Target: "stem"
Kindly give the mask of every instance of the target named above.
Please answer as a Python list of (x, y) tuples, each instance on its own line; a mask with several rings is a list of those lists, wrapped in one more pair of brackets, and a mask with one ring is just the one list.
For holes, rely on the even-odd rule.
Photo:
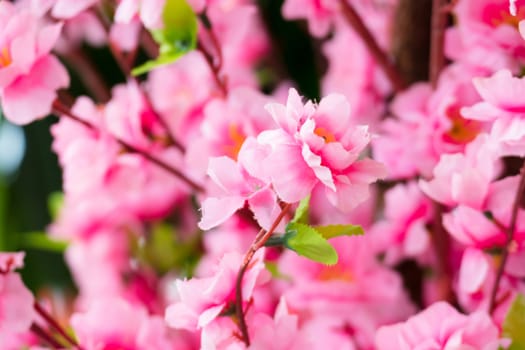
[(513, 242), (519, 208), (522, 201), (525, 190), (525, 163), (520, 170), (521, 177), (518, 188), (513, 205), (512, 209), (511, 220), (510, 225), (506, 233), (506, 241), (500, 264), (497, 271), (496, 277), (492, 291), (490, 296), (489, 307), (489, 313), (491, 313), (495, 310), (497, 293), (500, 285), (508, 258), (511, 246)]
[(221, 47), (217, 37), (213, 29), (212, 23), (206, 13), (206, 9), (202, 12), (198, 16), (212, 44), (216, 54), (216, 59), (214, 59), (213, 55), (208, 51), (200, 39), (197, 44), (197, 48), (204, 56), (213, 74), (215, 81), (221, 92), (223, 96), (227, 96), (227, 86), (224, 79), (220, 77), (220, 71), (222, 67), (223, 61), (223, 56)]
[(150, 58), (154, 58), (158, 56), (159, 54), (159, 47), (158, 45), (154, 40), (149, 31), (148, 31), (144, 28), (142, 28), (140, 35), (140, 44), (142, 48)]
[(448, 12), (444, 9), (447, 4), (447, 0), (433, 0), (432, 7), (431, 37), (430, 61), (429, 70), (430, 81), (434, 89), (437, 84), (439, 76), (446, 62), (444, 54), (444, 35), (447, 22)]
[(438, 270), (437, 273), (438, 283), (441, 288), (440, 298), (444, 299), (453, 304), (455, 303), (455, 299), (450, 278), (451, 272), (450, 264), (448, 263), (448, 259), (450, 247), (450, 236), (443, 226), (442, 222), (443, 206), (434, 201), (434, 217), (433, 228), (431, 236), (437, 257)]
[(250, 340), (246, 323), (243, 307), (242, 283), (243, 277), (256, 251), (262, 247), (271, 236), (281, 221), (287, 213), (292, 204), (288, 203), (283, 206), (283, 207), (280, 213), (273, 223), (268, 231), (261, 230), (257, 235), (254, 241), (245, 255), (242, 266), (239, 270), (236, 281), (235, 289), (236, 299), (236, 314), (239, 324), (239, 328), (241, 332), (243, 340), (246, 346), (250, 346)]
[(205, 59), (209, 66), (215, 81), (222, 95), (225, 96), (227, 95), (227, 88), (225, 83), (222, 78), (221, 80), (219, 69), (214, 63), (214, 59), (212, 55), (209, 53), (200, 40), (197, 43), (197, 48), (203, 55)]
[(342, 13), (347, 22), (358, 34), (361, 38), (371, 54), (379, 65), (389, 80), (396, 92), (399, 92), (406, 88), (406, 83), (386, 53), (382, 50), (372, 34), (366, 26), (360, 16), (353, 7), (347, 0), (341, 0), (340, 3), (342, 7)]
[(73, 346), (79, 349), (83, 349), (79, 345), (77, 341), (71, 337), (53, 317), (37, 302), (34, 303), (34, 308), (37, 313), (57, 332), (69, 343)]
[(54, 349), (62, 349), (64, 345), (59, 342), (51, 335), (45, 330), (35, 323), (32, 323), (30, 329), (33, 333), (46, 342)]
[(78, 73), (79, 77), (95, 99), (100, 102), (107, 102), (111, 97), (110, 90), (106, 84), (106, 83), (88, 56), (79, 48), (74, 48), (61, 55)]
[[(188, 185), (189, 187), (198, 192), (204, 192), (204, 188), (199, 184), (193, 181), (180, 171), (170, 165), (148, 153), (139, 149), (125, 141), (113, 135), (114, 139), (125, 149), (131, 152), (136, 153), (173, 175)], [(91, 130), (98, 131), (97, 127), (89, 122), (73, 114), (70, 109), (59, 100), (55, 100), (52, 107), (54, 112), (58, 115), (62, 115), (67, 117), (76, 122), (80, 123)]]

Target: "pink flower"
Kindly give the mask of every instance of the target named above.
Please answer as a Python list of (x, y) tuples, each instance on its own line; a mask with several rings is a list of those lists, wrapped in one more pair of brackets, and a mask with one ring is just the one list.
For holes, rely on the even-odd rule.
[(370, 236), (360, 236), (356, 237), (341, 237), (330, 240), (338, 252), (339, 260), (337, 264), (332, 266), (325, 266), (298, 256), (294, 252), (286, 251), (279, 260), (279, 271), (282, 275), (287, 276), (287, 281), (283, 281), (281, 291), (291, 309), (302, 315), (308, 319), (320, 317), (335, 318), (333, 322), (342, 328), (346, 326), (352, 329), (351, 333), (355, 335), (354, 339), (361, 348), (368, 348), (373, 342), (373, 335), (378, 326), (402, 320), (413, 313), (413, 307), (409, 301), (403, 289), (402, 282), (399, 275), (378, 263), (375, 257), (376, 248), (371, 240)]
[(23, 263), (24, 253), (6, 253), (0, 252), (0, 344), (6, 343), (20, 333), (28, 331), (31, 324), (34, 320), (36, 315), (33, 308), (34, 298), (32, 294), (24, 284), (19, 274), (12, 271), (16, 268), (22, 267)]
[[(256, 137), (261, 149), (260, 154), (265, 155), (263, 168), (280, 198), (288, 203), (296, 202), (309, 195), (315, 186), (322, 186), (331, 204), (347, 212), (369, 197), (368, 185), (387, 174), (383, 165), (368, 158), (360, 159), (361, 154), (369, 143), (371, 136), (366, 126), (351, 127), (350, 107), (344, 95), (332, 94), (322, 99), (317, 107), (310, 100), (304, 105), (295, 89), (290, 89), (287, 104), (271, 103), (266, 107), (280, 128), (263, 132)], [(252, 162), (261, 161), (254, 158)]]
[(140, 17), (141, 20), (147, 28), (156, 28), (162, 25), (161, 20), (161, 16), (164, 8), (165, 0), (121, 0), (117, 7), (115, 14), (115, 21), (118, 23), (129, 23), (136, 17)]
[(459, 204), (464, 204), (476, 209), (482, 208), (489, 189), (489, 185), (498, 173), (498, 157), (496, 145), (484, 134), (479, 136), (471, 143), (467, 147), (464, 153), (444, 154), (434, 169), (434, 178), (429, 181), (420, 180), (419, 184), (421, 188), (428, 196), (441, 203), (451, 206)]
[[(235, 303), (235, 283), (242, 257), (239, 253), (229, 253), (224, 255), (218, 265), (214, 276), (202, 278), (195, 278), (185, 281), (179, 279), (176, 283), (180, 301), (174, 303), (166, 309), (165, 319), (170, 327), (194, 331), (208, 325)], [(243, 279), (242, 286), (244, 303), (249, 301), (261, 275), (265, 270), (263, 259), (265, 249), (260, 249), (255, 255), (253, 260)]]
[(71, 318), (71, 324), (83, 348), (87, 350), (112, 349), (144, 349), (149, 348), (161, 350), (169, 350), (173, 349), (172, 343), (168, 336), (166, 327), (159, 316), (149, 316), (142, 307), (129, 304), (121, 299), (111, 298), (95, 300), (89, 307), (86, 312), (74, 314)]
[(499, 117), (505, 116), (522, 115), (525, 111), (525, 103), (522, 98), (525, 92), (525, 79), (521, 78), (513, 77), (512, 73), (508, 70), (500, 70), (490, 77), (486, 78), (477, 78), (473, 79), (474, 85), (484, 101), (476, 104), (474, 106), (462, 109), (462, 114), (471, 119), (486, 120), (493, 120)]
[(69, 0), (57, 0), (53, 7), (52, 13), (55, 17), (59, 18), (68, 19), (73, 17), (79, 14), (98, 2), (100, 0), (75, 0), (73, 3)]
[(426, 226), (432, 217), (433, 213), (431, 202), (421, 191), (415, 182), (410, 182), (406, 184), (398, 184), (386, 192), (385, 199), (384, 219), (375, 223), (372, 229), (371, 236), (379, 241), (385, 250), (385, 262), (388, 264), (396, 263), (406, 257), (426, 258), (430, 245), (430, 235)]
[(248, 136), (255, 136), (262, 131), (276, 126), (264, 107), (271, 99), (254, 89), (246, 87), (232, 89), (228, 94), (226, 100), (222, 98), (216, 98), (207, 103), (203, 111), (204, 117), (200, 125), (200, 132), (198, 136), (189, 140), (185, 156), (188, 166), (196, 176), (204, 177), (210, 157), (228, 156), (236, 161), (243, 143)]
[(22, 10), (18, 10), (9, 2), (2, 1), (0, 5), (0, 23), (4, 23), (0, 32), (0, 103), (7, 119), (16, 124), (26, 124), (43, 117), (50, 113), (52, 103), (56, 96), (56, 90), (69, 85), (69, 77), (64, 67), (55, 57), (49, 54), (61, 31), (61, 24), (40, 26), (37, 18)]
[[(492, 69), (505, 67), (518, 69), (519, 61), (523, 59), (525, 44), (518, 31), (519, 21), (525, 18), (525, 2), (521, 0), (515, 1), (516, 16), (512, 15), (509, 11), (509, 0), (461, 0), (453, 9), (457, 19), (458, 26), (448, 34), (453, 34), (455, 43), (461, 43), (460, 47), (456, 46), (454, 51), (451, 46), (447, 51), (451, 58), (463, 61), (468, 61), (472, 64)], [(451, 36), (449, 35), (446, 40), (448, 43)], [(478, 59), (473, 60), (474, 56)]]
[(492, 350), (498, 348), (498, 338), (499, 330), (493, 323), (489, 315), (483, 312), (477, 312), (467, 316), (459, 313), (455, 309), (445, 302), (438, 302), (403, 323), (382, 327), (377, 331), (375, 341), (378, 350), (442, 349), (480, 349)]
[[(202, 218), (199, 224), (200, 228), (206, 230), (216, 226), (222, 223), (247, 203), (254, 214), (256, 219), (262, 227), (268, 229), (280, 212), (280, 208), (277, 202), (277, 199), (269, 184), (262, 181), (250, 174), (249, 170), (236, 163), (230, 158), (224, 156), (210, 159), (208, 173), (211, 178), (220, 188), (222, 193), (217, 196), (211, 195), (202, 202)], [(246, 144), (250, 144), (250, 138)]]
[(283, 5), (282, 9), (283, 17), (287, 19), (307, 19), (308, 21), (310, 31), (314, 36), (319, 37), (325, 36), (328, 33), (336, 15), (338, 14), (340, 6), (339, 1), (337, 0), (287, 0)]

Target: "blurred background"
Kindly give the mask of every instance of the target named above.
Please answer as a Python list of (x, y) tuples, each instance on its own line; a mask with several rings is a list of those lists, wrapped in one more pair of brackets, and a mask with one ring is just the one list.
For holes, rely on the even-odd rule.
[[(22, 250), (26, 251), (25, 268), (21, 271), (25, 282), (33, 291), (51, 287), (55, 290), (73, 289), (71, 278), (63, 260), (65, 245), (50, 240), (44, 235), (47, 227), (60, 207), (61, 199), (61, 172), (55, 155), (51, 149), (52, 139), (48, 128), (58, 119), (52, 116), (24, 127), (15, 126), (6, 121), (0, 110), (0, 251), (11, 251)], [(313, 99), (319, 99), (319, 78), (323, 70), (323, 60), (319, 48), (322, 42), (311, 40), (304, 22), (285, 22), (281, 15), (282, 0), (258, 0), (258, 5), (261, 10), (274, 46), (271, 61), (261, 63), (260, 78), (262, 90), (269, 91), (283, 78), (292, 79), (304, 96)], [(107, 49), (85, 48), (92, 60), (104, 75), (108, 83), (113, 84), (124, 82), (124, 78)], [(74, 96), (88, 94), (77, 75), (70, 70), (71, 78), (70, 93)]]

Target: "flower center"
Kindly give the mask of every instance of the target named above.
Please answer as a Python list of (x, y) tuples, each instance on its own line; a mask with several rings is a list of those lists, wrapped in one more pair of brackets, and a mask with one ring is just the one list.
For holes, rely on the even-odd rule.
[(457, 144), (465, 144), (475, 139), (478, 134), (481, 130), (481, 123), (476, 121), (463, 118), (460, 113), (460, 106), (452, 106), (448, 108), (446, 113), (452, 124), (451, 128), (448, 131), (444, 136), (445, 141)]
[(3, 47), (0, 51), (0, 68), (4, 68), (8, 66), (12, 63), (12, 60), (7, 46), (5, 47)]
[(353, 276), (351, 272), (343, 267), (339, 265), (333, 266), (325, 266), (320, 272), (317, 277), (318, 280), (323, 281), (335, 281), (335, 280), (339, 281), (352, 282), (353, 280)]
[(237, 160), (238, 154), (246, 138), (246, 136), (241, 132), (236, 124), (230, 124), (228, 128), (229, 143), (224, 146), (225, 154), (235, 160)]
[(315, 134), (323, 138), (326, 143), (328, 143), (335, 142), (336, 140), (335, 136), (330, 132), (324, 128), (320, 127), (317, 127), (314, 131)]
[(517, 5), (516, 17), (509, 13), (508, 2), (504, 6), (496, 4), (488, 5), (485, 10), (483, 16), (485, 22), (493, 27), (498, 27), (501, 25), (506, 24), (518, 28), (520, 20), (525, 19), (525, 7), (523, 6)]

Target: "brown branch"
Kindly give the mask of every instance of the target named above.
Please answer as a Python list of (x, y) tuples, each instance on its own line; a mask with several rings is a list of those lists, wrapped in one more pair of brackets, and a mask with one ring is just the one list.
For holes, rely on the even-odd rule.
[(37, 323), (32, 323), (30, 330), (32, 332), (38, 337), (51, 346), (55, 350), (64, 348), (64, 345), (59, 342), (50, 334), (44, 329), (40, 327)]
[(450, 236), (444, 227), (442, 221), (443, 213), (443, 209), (442, 205), (436, 202), (433, 202), (434, 210), (434, 220), (432, 224), (432, 232), (431, 237), (437, 258), (437, 266), (438, 270), (436, 274), (437, 276), (438, 284), (441, 290), (439, 297), (447, 301), (452, 304), (456, 302), (451, 280), (452, 270), (448, 260), (450, 248)]
[(61, 54), (60, 54), (78, 74), (80, 78), (93, 97), (99, 102), (107, 102), (111, 97), (110, 89), (109, 88), (89, 57), (84, 52), (81, 48), (73, 48)]
[(254, 255), (265, 243), (273, 233), (281, 221), (287, 214), (292, 204), (287, 203), (283, 207), (280, 213), (267, 232), (263, 228), (257, 235), (254, 241), (245, 255), (242, 265), (238, 273), (235, 286), (236, 302), (236, 314), (239, 324), (239, 328), (241, 332), (244, 343), (248, 346), (250, 345), (250, 340), (245, 318), (243, 307), (242, 284), (243, 277)]
[(71, 345), (78, 348), (80, 350), (82, 350), (77, 341), (69, 335), (57, 321), (37, 302), (34, 303), (34, 308), (37, 313), (57, 332)]
[(521, 178), (518, 187), (513, 205), (512, 210), (510, 225), (506, 233), (506, 241), (500, 264), (496, 273), (496, 277), (489, 301), (489, 313), (492, 313), (494, 311), (496, 304), (496, 299), (498, 291), (508, 258), (509, 254), (513, 241), (516, 228), (516, 224), (518, 216), (519, 209), (524, 195), (525, 189), (525, 162), (520, 171)]
[[(113, 135), (114, 139), (126, 150), (140, 155), (152, 163), (163, 169), (188, 185), (189, 187), (198, 192), (204, 192), (204, 188), (199, 184), (189, 178), (179, 170), (161, 160), (146, 152)], [(53, 104), (53, 111), (58, 115), (63, 115), (76, 122), (80, 123), (91, 130), (98, 131), (97, 127), (89, 122), (73, 114), (70, 109), (59, 100), (55, 100)]]
[(227, 95), (228, 90), (226, 84), (220, 75), (220, 69), (214, 63), (214, 59), (211, 53), (210, 54), (199, 39), (197, 44), (197, 48), (203, 55), (211, 71), (217, 86), (219, 89), (223, 97)]
[(446, 12), (447, 0), (433, 0), (432, 7), (431, 36), (430, 61), (429, 66), (429, 75), (431, 84), (435, 88), (437, 84), (439, 76), (446, 63), (446, 60), (444, 54), (444, 38), (445, 30), (447, 25), (448, 11)]
[(406, 83), (393, 63), (388, 56), (387, 53), (382, 50), (372, 34), (366, 26), (360, 16), (353, 7), (347, 0), (341, 0), (340, 2), (343, 15), (347, 22), (357, 33), (361, 38), (371, 54), (379, 65), (389, 80), (396, 92), (402, 91), (406, 87)]

